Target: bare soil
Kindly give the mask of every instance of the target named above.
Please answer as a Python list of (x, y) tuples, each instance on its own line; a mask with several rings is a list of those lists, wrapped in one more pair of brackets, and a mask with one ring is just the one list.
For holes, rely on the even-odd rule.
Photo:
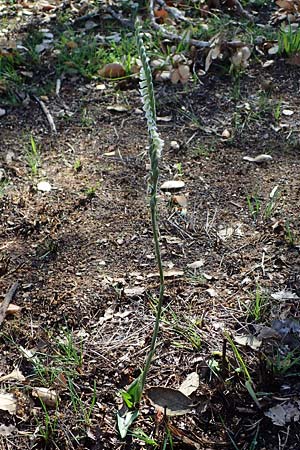
[[(5, 375), (18, 366), (27, 382), (4, 381), (1, 390), (16, 394), (18, 401), (17, 414), (0, 411), (0, 423), (15, 426), (17, 430), (11, 437), (0, 436), (1, 448), (118, 449), (141, 448), (146, 445), (129, 436), (125, 443), (117, 436), (115, 416), (120, 403), (117, 393), (132, 381), (143, 365), (153, 327), (158, 281), (151, 231), (147, 187), (148, 174), (147, 131), (136, 81), (108, 83), (105, 91), (96, 90), (96, 83), (75, 76), (64, 79), (59, 97), (49, 94), (46, 104), (55, 121), (58, 134), (51, 134), (44, 114), (33, 99), (25, 106), (11, 107), (0, 121), (2, 167), (9, 182), (0, 201), (1, 215), (0, 254), (2, 259), (0, 284), (3, 297), (15, 280), (20, 283), (14, 302), (22, 308), (20, 315), (7, 316), (2, 325), (0, 339), (1, 352), (0, 373)], [(299, 319), (299, 299), (273, 300), (270, 295), (284, 289), (299, 295), (299, 191), (299, 70), (278, 57), (268, 69), (254, 63), (240, 79), (241, 94), (237, 100), (233, 97), (234, 80), (217, 65), (198, 82), (183, 85), (155, 84), (158, 118), (171, 116), (168, 121), (157, 121), (165, 146), (161, 162), (161, 182), (176, 178), (184, 181), (185, 187), (179, 192), (188, 199), (187, 214), (172, 202), (170, 195), (159, 191), (159, 216), (161, 248), (166, 271), (175, 271), (166, 280), (165, 310), (156, 356), (149, 374), (148, 386), (178, 387), (190, 372), (196, 371), (200, 377), (200, 386), (192, 397), (198, 405), (192, 413), (169, 420), (175, 448), (272, 449), (299, 449), (300, 427), (297, 418), (283, 426), (274, 425), (264, 413), (272, 406), (299, 399), (299, 365), (286, 373), (275, 371), (267, 361), (274, 361), (298, 350), (299, 332), (292, 335), (293, 342), (267, 340), (259, 351), (240, 345), (239, 350), (247, 365), (257, 393), (262, 393), (259, 409), (244, 386), (245, 380), (228, 340), (225, 354), (224, 330), (233, 335), (251, 333), (259, 322), (271, 327), (274, 320)], [(46, 441), (39, 429), (45, 425), (45, 411), (31, 390), (42, 383), (32, 358), (37, 354), (45, 369), (56, 367), (55, 356), (67, 333), (71, 334), (74, 346), (83, 357), (72, 375), (80, 400), (87, 410), (97, 392), (89, 423), (83, 423), (80, 406), (76, 412), (67, 384), (45, 377), (61, 399), (57, 408), (47, 408), (50, 420), (57, 423)], [(137, 425), (162, 443), (165, 426), (145, 397)], [(40, 151), (39, 174), (33, 177), (25, 160), (30, 135), (34, 136)], [(227, 362), (228, 373), (215, 376), (208, 367), (213, 359), (221, 366), (222, 352)], [(259, 319), (250, 314), (258, 288), (265, 300)], [(281, 129), (273, 114), (277, 101), (294, 114), (280, 117)], [(273, 159), (258, 163), (243, 160), (245, 156), (255, 156), (268, 153)], [(270, 194), (277, 185), (280, 194), (269, 215)], [(39, 192), (36, 184), (46, 179), (52, 186), (51, 192)], [(118, 104), (127, 105), (127, 111), (117, 112), (106, 107)], [(202, 268), (192, 270), (188, 265), (203, 259)], [(256, 218), (250, 205), (261, 204)], [(270, 107), (258, 106), (263, 95)], [(63, 377), (67, 370), (63, 363), (58, 371)], [(68, 117), (62, 114), (66, 107), (73, 114)], [(78, 171), (73, 167), (76, 161), (82, 164)], [(229, 131), (229, 137), (221, 137), (225, 129)], [(175, 150), (172, 140), (180, 145)]]

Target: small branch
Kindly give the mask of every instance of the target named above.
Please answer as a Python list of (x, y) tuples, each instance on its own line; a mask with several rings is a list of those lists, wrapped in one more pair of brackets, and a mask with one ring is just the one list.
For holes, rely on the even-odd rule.
[(252, 22), (255, 22), (255, 19), (252, 14), (245, 10), (239, 0), (234, 0), (234, 5), (236, 8), (237, 14), (241, 16), (246, 18), (247, 19)]
[(190, 39), (185, 36), (181, 36), (177, 34), (169, 32), (166, 30), (156, 22), (154, 14), (154, 0), (150, 0), (149, 3), (149, 12), (151, 23), (152, 28), (161, 33), (163, 37), (172, 41), (179, 42), (186, 40), (190, 45), (195, 47), (198, 48), (209, 48), (211, 44), (207, 41), (200, 41), (192, 38)]
[(165, 11), (166, 11), (175, 18), (175, 20), (183, 21), (189, 23), (190, 23), (190, 20), (183, 16), (177, 8), (167, 6), (164, 0), (156, 0), (156, 3), (162, 7), (163, 7)]
[(106, 10), (111, 16), (122, 24), (122, 25), (131, 29), (134, 29), (134, 24), (131, 20), (127, 19), (124, 18), (120, 13), (115, 11), (112, 7), (108, 6), (106, 9)]
[(15, 282), (6, 294), (4, 300), (0, 306), (0, 325), (3, 323), (8, 307), (14, 296), (17, 290), (19, 284), (17, 283), (19, 282)]
[(57, 132), (55, 124), (53, 118), (44, 102), (37, 97), (35, 96), (32, 97), (38, 102), (38, 103), (46, 117), (50, 127), (51, 131), (52, 132), (56, 134)]

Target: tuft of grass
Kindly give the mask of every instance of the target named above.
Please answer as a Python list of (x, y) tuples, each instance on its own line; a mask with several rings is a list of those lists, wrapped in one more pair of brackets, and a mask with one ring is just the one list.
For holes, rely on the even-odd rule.
[(293, 28), (291, 24), (287, 25), (289, 26), (282, 26), (278, 36), (279, 53), (284, 54), (289, 57), (300, 51), (300, 29), (296, 28), (298, 29)]
[(76, 33), (72, 30), (68, 30), (60, 36), (60, 39), (56, 45), (56, 59), (57, 57), (56, 69), (59, 76), (62, 73), (77, 73), (88, 79), (92, 79), (98, 76), (98, 72), (105, 64), (117, 62), (121, 63), (124, 67), (127, 75), (131, 74), (131, 66), (135, 63), (136, 57), (136, 48), (134, 36), (123, 34), (119, 43), (111, 42), (108, 44), (100, 45), (95, 36), (84, 33)]
[(253, 387), (253, 381), (246, 364), (241, 354), (232, 339), (226, 331), (225, 336), (230, 345), (232, 349), (239, 367), (239, 371), (243, 374), (245, 381), (245, 386), (249, 394), (252, 398), (256, 405), (260, 408), (260, 405), (257, 397)]
[(294, 232), (291, 227), (289, 220), (286, 220), (284, 225), (285, 239), (288, 244), (292, 247), (294, 247), (296, 244), (296, 237)]
[(42, 422), (36, 417), (37, 427), (37, 434), (38, 438), (42, 441), (46, 448), (50, 448), (52, 444), (55, 444), (56, 437), (58, 430), (58, 413), (57, 409), (53, 412), (49, 412), (44, 402), (40, 398), (40, 401), (43, 411), (44, 416)]
[(76, 159), (73, 165), (73, 170), (77, 173), (81, 171), (82, 169), (82, 163), (80, 159)]
[(256, 193), (255, 195), (247, 195), (246, 199), (248, 208), (250, 213), (254, 220), (255, 221), (257, 220), (261, 207), (261, 201)]
[(80, 392), (80, 388), (76, 386), (76, 385), (72, 378), (68, 376), (68, 388), (72, 406), (73, 410), (77, 417), (77, 422), (83, 423), (85, 426), (89, 427), (91, 424), (91, 419), (94, 408), (96, 403), (97, 397), (96, 387), (96, 383), (94, 380), (93, 394), (89, 404), (88, 405), (82, 400), (82, 396), (77, 392)]
[(254, 320), (255, 322), (259, 322), (263, 321), (268, 309), (269, 305), (269, 304), (268, 300), (266, 296), (262, 291), (261, 287), (260, 287), (257, 283), (255, 292), (254, 297), (248, 309), (248, 319), (250, 320)]
[(277, 185), (274, 188), (269, 195), (270, 199), (267, 203), (265, 207), (264, 215), (265, 219), (269, 219), (274, 211), (280, 197), (280, 192)]
[(35, 141), (34, 137), (30, 134), (30, 144), (27, 151), (26, 156), (26, 161), (30, 169), (31, 173), (34, 177), (38, 175), (38, 171), (40, 160), (40, 156), (39, 149)]
[(0, 181), (0, 198), (4, 196), (5, 194), (5, 192), (9, 184), (9, 181), (5, 178)]

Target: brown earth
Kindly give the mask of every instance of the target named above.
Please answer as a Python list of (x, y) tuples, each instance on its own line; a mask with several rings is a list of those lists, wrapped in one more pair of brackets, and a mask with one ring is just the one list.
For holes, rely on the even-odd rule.
[[(153, 248), (147, 192), (147, 132), (136, 80), (125, 86), (111, 82), (103, 92), (95, 89), (96, 84), (75, 77), (64, 80), (59, 98), (50, 95), (46, 103), (54, 118), (58, 134), (51, 134), (45, 117), (36, 102), (10, 109), (0, 120), (2, 166), (9, 183), (0, 201), (1, 213), (0, 249), (2, 260), (0, 284), (3, 295), (16, 280), (20, 283), (14, 302), (23, 309), (19, 315), (7, 316), (1, 328), (1, 374), (6, 374), (18, 367), (26, 378), (26, 382), (4, 381), (1, 390), (14, 393), (18, 399), (17, 415), (0, 411), (1, 424), (16, 426), (17, 432), (10, 437), (1, 436), (1, 448), (129, 449), (142, 448), (142, 442), (130, 437), (123, 443), (116, 432), (115, 414), (120, 404), (117, 392), (130, 383), (143, 365), (153, 327), (155, 304), (159, 286)], [(228, 341), (225, 355), (224, 331), (233, 334), (249, 334), (258, 322), (271, 326), (274, 320), (299, 319), (298, 299), (273, 300), (270, 295), (283, 289), (299, 295), (299, 123), (299, 71), (278, 58), (267, 70), (255, 63), (240, 80), (240, 99), (233, 99), (233, 81), (216, 66), (200, 81), (182, 86), (156, 85), (158, 118), (172, 116), (158, 124), (165, 146), (160, 166), (161, 182), (176, 178), (184, 181), (185, 187), (180, 192), (188, 201), (186, 215), (167, 193), (159, 192), (159, 218), (162, 255), (166, 270), (177, 270), (166, 278), (165, 308), (156, 355), (148, 377), (148, 386), (178, 387), (191, 371), (200, 374), (200, 386), (191, 398), (200, 404), (188, 415), (169, 419), (175, 448), (299, 449), (300, 427), (297, 418), (284, 426), (275, 425), (263, 414), (272, 406), (299, 399), (299, 363), (285, 373), (274, 370), (275, 362), (289, 354), (297, 359), (298, 333), (293, 333), (293, 342), (268, 340), (259, 351), (243, 346), (238, 347), (251, 375), (256, 392), (261, 393), (260, 410), (244, 387), (245, 379)], [(52, 425), (48, 442), (41, 434), (47, 415), (31, 389), (44, 383), (60, 394), (58, 408), (47, 408)], [(165, 426), (145, 397), (137, 425), (162, 444)], [(32, 175), (26, 161), (26, 151), (31, 134), (40, 148), (40, 168), (37, 176)], [(72, 363), (72, 375), (79, 399), (76, 410), (66, 379)], [(259, 318), (253, 316), (253, 300), (258, 289), (264, 299)], [(217, 371), (217, 377), (209, 368), (213, 360), (220, 368), (222, 352), (226, 359), (226, 374)], [(68, 342), (83, 357), (76, 363), (72, 354), (63, 362)], [(295, 113), (275, 119), (274, 110), (278, 103)], [(246, 161), (242, 157), (269, 154), (273, 159), (258, 163)], [(81, 405), (87, 411), (95, 393), (96, 399), (89, 421), (84, 424)], [(37, 182), (46, 179), (52, 186), (50, 193), (37, 190)], [(277, 185), (279, 196), (270, 212), (270, 194)], [(127, 111), (117, 112), (106, 108), (115, 104), (127, 105)], [(192, 269), (187, 265), (203, 259), (202, 268)], [(252, 216), (250, 205), (261, 204), (256, 217)], [(37, 369), (36, 354), (44, 370), (42, 380)], [(265, 92), (265, 79), (272, 83)], [(75, 161), (80, 161), (81, 167), (75, 171)], [(221, 137), (225, 129), (229, 131), (229, 137)], [(173, 140), (180, 145), (174, 150)], [(71, 116), (63, 115), (67, 108)]]

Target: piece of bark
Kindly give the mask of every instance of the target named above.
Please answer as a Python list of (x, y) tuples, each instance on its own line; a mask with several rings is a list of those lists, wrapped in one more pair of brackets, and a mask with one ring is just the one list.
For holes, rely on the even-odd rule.
[(4, 299), (1, 305), (0, 306), (0, 325), (3, 323), (8, 307), (14, 296), (17, 290), (18, 286), (18, 282), (15, 282), (11, 287), (6, 294)]

